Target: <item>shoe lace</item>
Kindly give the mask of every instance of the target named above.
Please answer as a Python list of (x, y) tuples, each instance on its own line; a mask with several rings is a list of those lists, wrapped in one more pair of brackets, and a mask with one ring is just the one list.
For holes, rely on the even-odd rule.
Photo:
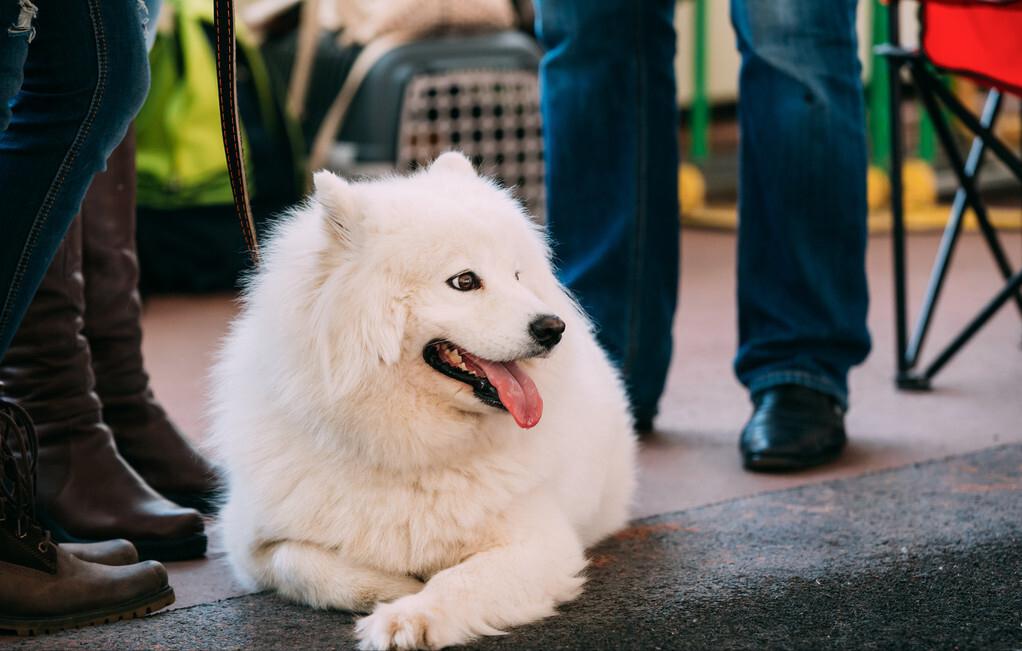
[(14, 521), (14, 529), (17, 537), (22, 540), (34, 531), (41, 539), (38, 545), (40, 551), (45, 551), (51, 543), (51, 533), (40, 526), (37, 520), (35, 507), (36, 497), (36, 468), (38, 452), (38, 443), (33, 424), (25, 410), (14, 402), (0, 398), (0, 522), (11, 517)]

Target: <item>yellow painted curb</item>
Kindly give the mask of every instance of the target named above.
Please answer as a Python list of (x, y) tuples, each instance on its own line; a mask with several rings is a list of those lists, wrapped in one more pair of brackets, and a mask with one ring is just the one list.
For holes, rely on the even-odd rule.
[[(735, 230), (737, 223), (736, 206), (707, 206), (691, 214), (681, 216), (682, 225), (689, 227), (722, 230)], [(950, 206), (944, 203), (931, 206), (909, 210), (906, 215), (906, 229), (912, 232), (931, 232), (943, 230), (950, 213)], [(1019, 209), (999, 208), (989, 208), (988, 211), (993, 225), (1000, 230), (1022, 230), (1022, 213)], [(890, 229), (890, 213), (886, 210), (870, 211), (868, 220), (870, 233), (887, 233)], [(974, 217), (969, 210), (965, 219), (965, 230), (973, 230), (977, 228)]]
[(889, 205), (890, 197), (890, 181), (887, 172), (880, 167), (870, 165), (867, 171), (867, 207), (869, 211), (879, 210)]
[[(937, 177), (931, 165), (925, 161), (917, 158), (910, 158), (904, 162), (902, 169), (902, 175), (904, 191), (903, 195), (906, 214), (919, 210), (924, 210), (936, 205), (938, 196)], [(871, 212), (884, 206), (870, 206)]]

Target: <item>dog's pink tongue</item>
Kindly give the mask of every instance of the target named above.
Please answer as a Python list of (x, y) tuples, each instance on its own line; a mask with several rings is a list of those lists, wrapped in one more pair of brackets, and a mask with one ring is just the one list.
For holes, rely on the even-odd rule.
[(482, 369), (490, 382), (496, 389), (502, 403), (508, 410), (519, 427), (528, 429), (536, 425), (541, 419), (543, 408), (542, 399), (534, 382), (515, 362), (495, 362), (472, 356), (472, 361)]

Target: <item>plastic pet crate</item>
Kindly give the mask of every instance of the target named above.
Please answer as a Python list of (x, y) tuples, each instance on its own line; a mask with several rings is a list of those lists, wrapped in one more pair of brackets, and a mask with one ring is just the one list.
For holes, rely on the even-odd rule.
[(331, 166), (344, 173), (375, 173), (382, 168), (415, 169), (447, 150), (458, 149), (467, 155), (482, 173), (498, 178), (522, 200), (537, 219), (543, 220), (545, 198), (543, 141), (539, 107), (538, 67), (541, 54), (534, 41), (522, 33), (510, 31), (487, 35), (438, 38), (400, 46), (382, 57), (367, 75), (353, 101), (329, 159)]

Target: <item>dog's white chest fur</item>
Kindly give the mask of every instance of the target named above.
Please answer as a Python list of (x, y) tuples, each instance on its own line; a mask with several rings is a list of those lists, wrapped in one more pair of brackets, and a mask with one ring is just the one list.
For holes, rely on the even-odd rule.
[(296, 210), (274, 237), (214, 372), (214, 436), (228, 470), (229, 496), (223, 515), (226, 546), (237, 574), (248, 583), (314, 606), (373, 612), (356, 626), (362, 648), (441, 648), (543, 617), (581, 590), (585, 548), (624, 525), (634, 489), (634, 439), (621, 384), (577, 307), (553, 277), (546, 242), (508, 194), (476, 176), (463, 156), (448, 153), (417, 175), (350, 185), (331, 175), (317, 174), (314, 201)]

